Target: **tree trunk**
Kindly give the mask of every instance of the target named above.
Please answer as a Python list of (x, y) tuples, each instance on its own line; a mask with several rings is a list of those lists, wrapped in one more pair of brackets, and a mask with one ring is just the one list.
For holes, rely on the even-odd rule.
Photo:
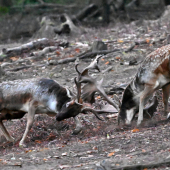
[(102, 0), (103, 12), (103, 23), (105, 24), (109, 24), (110, 20), (109, 14), (110, 16), (110, 10), (109, 5), (107, 0)]

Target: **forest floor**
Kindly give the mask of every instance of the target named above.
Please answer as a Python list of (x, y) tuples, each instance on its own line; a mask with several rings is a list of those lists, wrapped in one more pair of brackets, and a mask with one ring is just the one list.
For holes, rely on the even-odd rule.
[[(51, 170), (62, 169), (89, 170), (96, 169), (100, 170), (121, 169), (170, 169), (170, 122), (162, 123), (158, 123), (159, 120), (164, 120), (167, 118), (163, 114), (163, 105), (161, 97), (162, 93), (160, 89), (156, 94), (159, 100), (159, 105), (152, 119), (144, 120), (140, 128), (136, 128), (136, 119), (130, 128), (126, 129), (117, 126), (117, 117), (111, 114), (103, 115), (106, 121), (101, 121), (95, 118), (93, 114), (84, 115), (80, 114), (79, 117), (83, 125), (83, 130), (77, 135), (72, 135), (75, 125), (72, 118), (57, 123), (55, 119), (44, 115), (36, 115), (34, 123), (26, 140), (27, 148), (20, 148), (18, 144), (24, 132), (26, 124), (26, 115), (20, 120), (3, 121), (10, 134), (17, 140), (13, 143), (7, 142), (3, 135), (0, 136), (0, 170), (16, 170), (20, 169), (29, 170)], [(100, 59), (99, 65), (102, 71), (110, 67), (108, 71), (99, 73), (99, 79), (104, 78), (103, 86), (110, 97), (116, 92), (121, 100), (122, 95), (122, 91), (115, 91), (114, 88), (127, 85), (135, 75), (141, 63), (148, 54), (158, 48), (168, 43), (166, 31), (170, 28), (170, 23), (164, 23), (158, 24), (158, 22), (149, 21), (147, 22), (133, 22), (129, 24), (120, 23), (112, 24), (107, 27), (95, 28), (86, 28), (86, 32), (76, 37), (66, 36), (58, 36), (58, 39), (69, 41), (69, 46), (65, 48), (58, 47), (56, 51), (47, 55), (39, 59), (29, 60), (30, 53), (26, 53), (8, 58), (1, 62), (5, 73), (1, 78), (1, 81), (30, 78), (35, 77), (49, 77), (74, 91), (74, 79), (76, 73), (73, 62), (62, 64), (53, 65), (47, 64), (50, 60), (56, 60), (74, 57), (84, 52), (89, 49), (94, 41), (101, 40), (106, 43), (109, 50), (118, 48), (125, 49), (131, 46), (134, 42), (138, 42), (132, 50), (128, 52), (116, 52), (107, 54)], [(88, 65), (93, 60), (90, 58), (79, 60), (81, 69)], [(0, 49), (20, 46), (21, 43), (16, 42), (8, 44), (1, 44)], [(8, 70), (26, 65), (32, 65), (32, 67), (14, 71)], [(45, 66), (37, 66), (41, 64)], [(132, 165), (135, 167), (130, 167)]]

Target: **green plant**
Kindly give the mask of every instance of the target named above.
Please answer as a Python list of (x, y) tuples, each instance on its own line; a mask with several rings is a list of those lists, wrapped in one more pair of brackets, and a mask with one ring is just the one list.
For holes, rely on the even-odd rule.
[(5, 14), (9, 12), (9, 8), (8, 7), (0, 6), (0, 14)]

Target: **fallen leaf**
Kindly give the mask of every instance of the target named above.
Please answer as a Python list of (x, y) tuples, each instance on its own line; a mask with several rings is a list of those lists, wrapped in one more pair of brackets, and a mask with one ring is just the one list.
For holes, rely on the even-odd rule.
[(134, 129), (130, 131), (134, 133), (139, 132), (139, 129)]
[(105, 65), (109, 64), (109, 62), (108, 60), (105, 64), (107, 64)]
[(52, 59), (50, 56), (47, 60), (48, 60), (48, 61)]
[(100, 60), (104, 61), (106, 59), (103, 58)]
[(147, 168), (142, 169), (145, 170), (147, 170)]
[(144, 149), (142, 149), (142, 152), (145, 153), (147, 151)]
[(49, 159), (43, 158), (44, 161), (47, 161)]
[(0, 161), (3, 161), (3, 159), (0, 159)]
[(150, 39), (146, 39), (146, 42), (149, 43), (150, 41)]
[(18, 57), (10, 57), (11, 60), (14, 61), (18, 60), (20, 58)]
[(43, 142), (39, 140), (35, 140), (36, 143), (41, 144)]
[(56, 51), (56, 54), (58, 55), (62, 54), (58, 51)]
[(80, 167), (84, 165), (82, 164), (77, 164), (79, 165), (74, 165), (74, 167)]
[(108, 157), (109, 157), (113, 156), (115, 153), (115, 151), (110, 153), (109, 152)]
[(77, 48), (74, 50), (78, 53), (81, 51), (79, 50), (81, 49)]
[(87, 151), (87, 155), (88, 154), (92, 153), (92, 151)]
[(95, 146), (91, 149), (96, 150), (98, 149), (97, 146)]
[(32, 152), (32, 150), (26, 150), (25, 153)]
[(122, 58), (118, 56), (114, 58), (116, 59), (117, 60), (118, 60)]
[(73, 57), (72, 53), (71, 55), (70, 53), (69, 57)]
[(123, 40), (119, 39), (118, 38), (117, 42), (121, 43), (125, 42)]
[(101, 96), (97, 96), (96, 99), (101, 99)]

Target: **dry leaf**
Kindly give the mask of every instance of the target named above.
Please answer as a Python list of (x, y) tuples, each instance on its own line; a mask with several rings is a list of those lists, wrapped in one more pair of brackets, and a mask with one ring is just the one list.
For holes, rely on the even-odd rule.
[(145, 170), (147, 170), (147, 168), (142, 169)]
[(73, 57), (72, 53), (71, 55), (70, 53), (69, 57)]
[(150, 41), (150, 39), (146, 39), (146, 42), (149, 43)]
[(91, 151), (87, 151), (87, 154), (91, 154), (93, 152)]
[(96, 150), (98, 149), (97, 146), (95, 146), (91, 149)]
[(145, 153), (147, 151), (144, 149), (142, 149), (142, 152)]
[(118, 60), (122, 58), (120, 56), (116, 56), (115, 59)]
[(113, 156), (115, 153), (115, 151), (110, 153), (109, 152), (108, 157), (109, 157)]
[(117, 42), (121, 43), (125, 42), (123, 40), (119, 39), (118, 38)]
[(108, 60), (105, 64), (107, 64), (105, 65), (109, 64), (109, 62)]
[(3, 159), (0, 159), (0, 161), (3, 161)]
[(81, 51), (79, 50), (81, 49), (77, 48), (74, 50), (78, 53)]
[(58, 51), (56, 51), (56, 54), (58, 55), (62, 54)]
[(104, 61), (106, 59), (103, 58), (100, 60)]
[(10, 57), (11, 60), (14, 61), (18, 60), (19, 57)]
[(25, 153), (32, 152), (32, 150), (26, 150)]
[(134, 133), (139, 132), (139, 129), (134, 129), (130, 131)]
[(35, 142), (41, 144), (42, 142), (43, 141), (37, 140), (35, 140)]
[(43, 158), (44, 161), (47, 161), (49, 159)]
[(96, 99), (101, 99), (101, 96), (97, 96)]
[(75, 167), (80, 167), (84, 165), (82, 164), (78, 164), (78, 165), (73, 166)]

